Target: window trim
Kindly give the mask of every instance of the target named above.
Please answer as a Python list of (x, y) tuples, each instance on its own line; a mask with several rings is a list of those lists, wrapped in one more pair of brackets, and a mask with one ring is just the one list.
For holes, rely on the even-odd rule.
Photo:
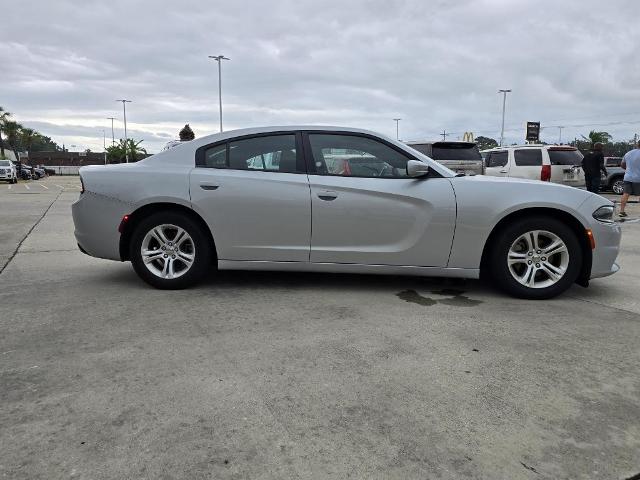
[[(281, 131), (265, 132), (243, 135), (229, 138), (198, 147), (195, 152), (194, 165), (197, 168), (221, 170), (246, 171), (255, 172), (293, 174), (307, 174), (306, 163), (304, 156), (302, 136), (300, 131), (292, 130), (288, 131)], [(295, 140), (296, 156), (296, 172), (281, 172), (276, 170), (242, 169), (229, 168), (229, 163), (230, 143), (233, 142), (272, 136), (285, 136), (283, 135), (294, 136)], [(223, 143), (226, 147), (226, 168), (205, 165), (206, 160), (205, 155), (207, 150), (223, 145)]]
[[(303, 145), (304, 153), (308, 175), (312, 175), (343, 178), (362, 178), (386, 180), (415, 180), (414, 178), (408, 177), (374, 177), (363, 175), (353, 175), (345, 176), (341, 175), (320, 173), (317, 171), (309, 138), (309, 135), (326, 135), (345, 136), (366, 138), (381, 143), (404, 156), (408, 160), (418, 160), (415, 156), (382, 138), (370, 134), (359, 132), (324, 130), (302, 130)], [(429, 176), (420, 178), (439, 178), (443, 176), (434, 169), (430, 169)]]

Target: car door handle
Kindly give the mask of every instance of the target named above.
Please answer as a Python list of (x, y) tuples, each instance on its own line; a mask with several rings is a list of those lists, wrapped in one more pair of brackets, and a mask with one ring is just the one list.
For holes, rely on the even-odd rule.
[(200, 187), (201, 188), (204, 190), (216, 190), (220, 187), (218, 185), (208, 184), (201, 184)]
[(500, 173), (508, 173), (508, 171), (506, 170), (500, 170)]
[(318, 197), (323, 200), (327, 201), (331, 201), (336, 199), (338, 195), (337, 194), (336, 192), (327, 190), (318, 193)]

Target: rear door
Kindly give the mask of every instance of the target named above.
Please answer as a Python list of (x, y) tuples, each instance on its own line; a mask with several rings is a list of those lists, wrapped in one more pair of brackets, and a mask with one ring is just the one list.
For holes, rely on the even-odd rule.
[(492, 151), (487, 153), (485, 160), (486, 166), (485, 171), (485, 175), (494, 176), (509, 176), (509, 156), (507, 150), (501, 150), (499, 151)]
[(584, 174), (581, 165), (583, 157), (580, 151), (573, 147), (563, 146), (548, 147), (547, 151), (551, 167), (551, 182), (564, 184), (572, 186), (584, 186)]
[(541, 180), (543, 160), (543, 153), (541, 148), (518, 148), (513, 150), (513, 167), (510, 176), (536, 180)]
[(302, 152), (300, 134), (286, 133), (247, 136), (199, 148), (196, 154), (196, 166), (190, 174), (190, 190), (192, 203), (212, 229), (219, 260), (289, 261), (308, 262), (309, 258), (311, 227), (311, 211), (310, 192)]
[[(412, 156), (394, 146), (370, 135), (333, 132), (311, 132), (306, 135), (305, 154), (309, 160), (308, 164), (312, 207), (312, 221), (311, 262), (407, 266), (447, 266), (456, 219), (456, 203), (451, 181), (436, 174), (431, 178), (419, 179), (406, 177), (406, 163)], [(349, 156), (350, 169), (335, 170), (333, 159), (336, 155)]]

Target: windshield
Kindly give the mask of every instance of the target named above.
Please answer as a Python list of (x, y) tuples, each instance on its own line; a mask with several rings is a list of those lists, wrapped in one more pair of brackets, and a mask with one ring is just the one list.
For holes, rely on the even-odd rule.
[(551, 149), (551, 147), (548, 151), (549, 156), (551, 165), (580, 165), (582, 161), (583, 155), (576, 149)]
[(0, 167), (9, 167), (11, 166), (11, 162), (7, 160), (0, 160)]
[(468, 161), (481, 161), (482, 159), (481, 155), (476, 145), (471, 143), (453, 143), (440, 142), (433, 144), (431, 157), (435, 160), (445, 160)]

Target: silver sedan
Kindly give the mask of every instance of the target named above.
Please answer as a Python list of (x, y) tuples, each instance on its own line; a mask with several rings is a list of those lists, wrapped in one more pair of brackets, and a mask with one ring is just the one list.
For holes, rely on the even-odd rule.
[(338, 272), (476, 278), (485, 277), (513, 296), (537, 299), (554, 297), (576, 283), (586, 286), (591, 278), (607, 276), (619, 270), (615, 262), (620, 244), (620, 229), (612, 220), (614, 205), (600, 196), (574, 188), (537, 181), (479, 176), (460, 176), (400, 142), (365, 130), (305, 126), (258, 128), (232, 131), (193, 140), (133, 164), (83, 167), (80, 171), (83, 191), (72, 209), (79, 249), (94, 257), (130, 262), (140, 277), (155, 288), (176, 289), (190, 286), (215, 269)]

